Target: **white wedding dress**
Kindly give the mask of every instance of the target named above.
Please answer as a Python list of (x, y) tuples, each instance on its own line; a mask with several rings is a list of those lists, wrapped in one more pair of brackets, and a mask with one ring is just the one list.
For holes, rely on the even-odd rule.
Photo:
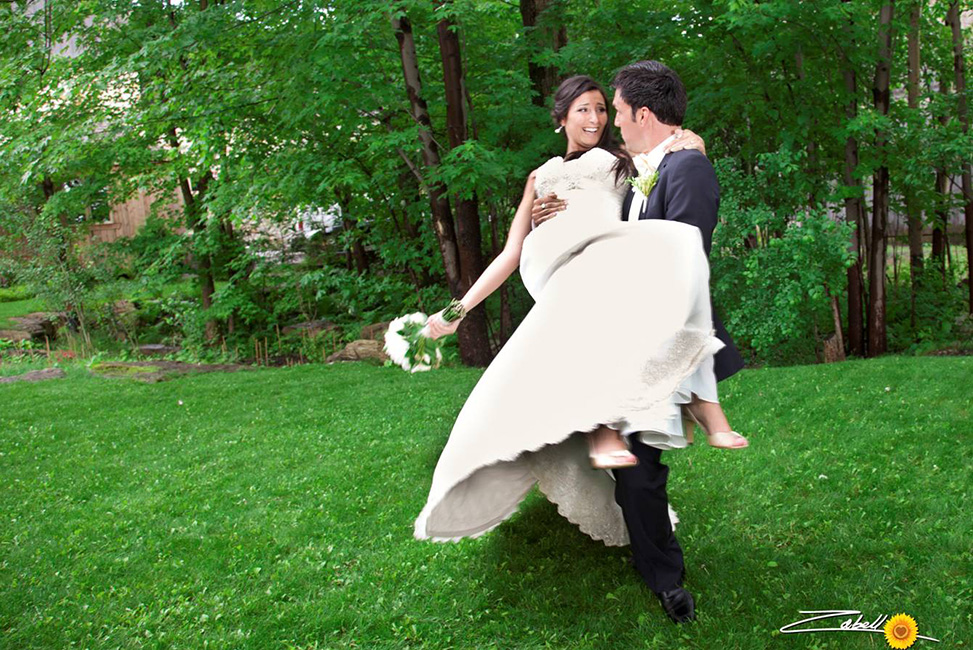
[(536, 171), (537, 195), (554, 193), (568, 201), (568, 208), (532, 231), (524, 241), (519, 272), (536, 304), (482, 376), (460, 412), (436, 467), (427, 502), (415, 524), (415, 537), (444, 542), (484, 534), (511, 516), (535, 482), (562, 515), (591, 537), (613, 547), (629, 543), (621, 510), (614, 500), (614, 481), (610, 472), (592, 470), (583, 433), (605, 423), (624, 432), (637, 432), (643, 443), (662, 448), (686, 447), (677, 406), (689, 401), (689, 393), (712, 391), (715, 402), (712, 356), (724, 345), (713, 335), (709, 295), (709, 268), (697, 227), (666, 220), (620, 221), (620, 212), (627, 185), (614, 183), (613, 154), (596, 147), (575, 160), (551, 159)]

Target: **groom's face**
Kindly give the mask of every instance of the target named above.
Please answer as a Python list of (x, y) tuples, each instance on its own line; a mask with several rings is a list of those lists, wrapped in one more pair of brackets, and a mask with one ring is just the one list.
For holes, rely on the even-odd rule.
[(639, 153), (645, 149), (647, 137), (638, 114), (633, 117), (632, 106), (624, 100), (619, 90), (615, 89), (612, 103), (615, 111), (614, 125), (619, 129), (627, 150), (631, 153)]

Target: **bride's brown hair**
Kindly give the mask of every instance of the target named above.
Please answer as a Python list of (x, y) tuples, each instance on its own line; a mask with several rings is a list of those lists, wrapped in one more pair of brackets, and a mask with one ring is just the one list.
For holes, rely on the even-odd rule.
[[(564, 80), (555, 92), (552, 116), (556, 124), (560, 125), (561, 121), (567, 117), (571, 104), (581, 95), (590, 91), (597, 91), (602, 95), (607, 108), (608, 102), (604, 89), (591, 77), (584, 75), (576, 75)], [(619, 159), (613, 167), (615, 174), (615, 182), (619, 183), (626, 178), (636, 175), (635, 166), (630, 156), (617, 144), (612, 133), (610, 125), (606, 124), (599, 140), (595, 147), (601, 148), (613, 154)], [(584, 154), (587, 150), (569, 153), (565, 158), (566, 161), (575, 159)]]

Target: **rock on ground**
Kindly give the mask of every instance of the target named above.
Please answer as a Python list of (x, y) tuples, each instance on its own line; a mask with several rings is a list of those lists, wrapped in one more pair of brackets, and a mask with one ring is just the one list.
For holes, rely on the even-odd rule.
[(327, 331), (338, 327), (331, 322), (324, 319), (320, 319), (293, 324), (282, 328), (281, 333), (285, 335), (293, 333), (299, 333), (302, 331), (307, 335), (312, 336), (320, 332)]
[(146, 383), (155, 383), (176, 377), (189, 374), (213, 372), (234, 372), (242, 370), (252, 370), (251, 366), (232, 364), (196, 364), (173, 361), (147, 361), (143, 362), (105, 362), (91, 365), (91, 372), (99, 376), (109, 378), (127, 378)]
[(12, 317), (8, 319), (15, 329), (26, 332), (32, 337), (41, 341), (46, 336), (50, 339), (55, 338), (58, 315), (46, 312), (36, 312), (17, 317)]
[(31, 371), (18, 375), (0, 378), (0, 384), (18, 382), (22, 381), (27, 382), (34, 382), (66, 377), (65, 372), (59, 368), (50, 368), (46, 369)]
[(326, 360), (327, 364), (339, 361), (358, 361), (371, 359), (383, 362), (389, 359), (383, 348), (383, 342), (375, 340), (355, 340), (350, 343), (343, 349), (329, 356)]
[(22, 330), (0, 330), (0, 339), (2, 339), (17, 342), (28, 340), (32, 340), (32, 337), (30, 333)]
[(384, 341), (384, 335), (390, 325), (390, 321), (385, 322), (381, 322), (365, 326), (361, 329), (360, 339), (371, 339), (373, 340)]
[(141, 354), (148, 356), (163, 356), (181, 351), (181, 346), (172, 346), (160, 344), (146, 344), (144, 345), (140, 345), (138, 349)]

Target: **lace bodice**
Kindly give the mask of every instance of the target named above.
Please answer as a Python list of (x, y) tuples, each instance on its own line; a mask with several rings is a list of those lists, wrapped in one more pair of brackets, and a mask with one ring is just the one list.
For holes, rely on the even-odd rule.
[(567, 162), (560, 156), (549, 159), (537, 170), (535, 184), (537, 196), (544, 196), (552, 193), (562, 197), (565, 193), (577, 190), (596, 191), (604, 191), (615, 195), (620, 205), (629, 185), (623, 183), (615, 184), (615, 173), (613, 169), (617, 159), (612, 153), (600, 148), (594, 148), (577, 158)]
[(567, 208), (535, 228), (525, 239), (521, 256), (520, 270), (523, 282), (536, 301), (547, 281), (554, 271), (584, 249), (588, 243), (605, 236), (619, 236), (626, 225), (621, 219), (622, 203), (629, 184), (623, 182), (616, 184), (613, 167), (617, 158), (605, 149), (593, 148), (577, 159), (566, 161), (560, 157), (551, 158), (536, 171), (535, 187), (538, 197), (553, 193), (568, 202)]

